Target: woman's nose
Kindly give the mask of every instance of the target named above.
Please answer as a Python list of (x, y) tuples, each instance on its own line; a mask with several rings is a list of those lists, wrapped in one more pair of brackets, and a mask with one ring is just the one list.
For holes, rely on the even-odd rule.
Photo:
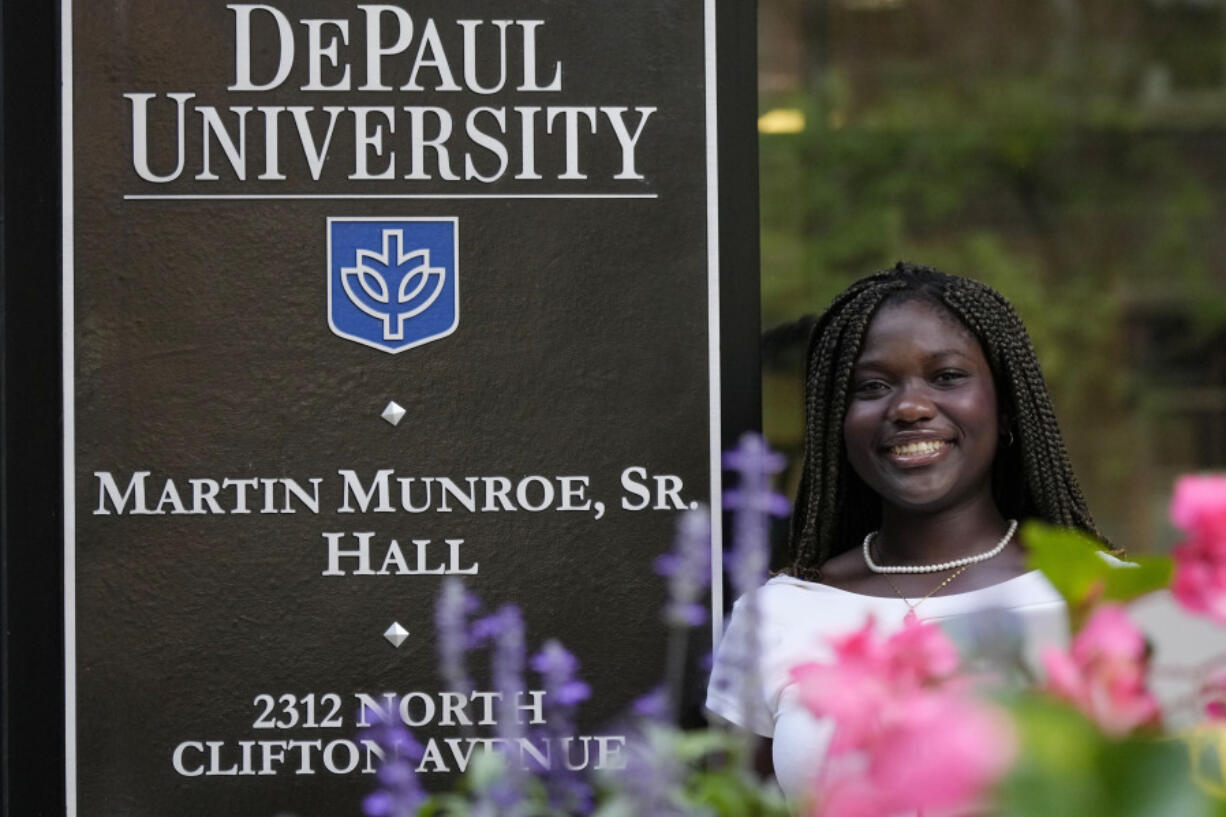
[(898, 389), (890, 406), (889, 419), (893, 422), (904, 424), (911, 424), (931, 419), (935, 414), (935, 406), (926, 389), (919, 385), (903, 384)]

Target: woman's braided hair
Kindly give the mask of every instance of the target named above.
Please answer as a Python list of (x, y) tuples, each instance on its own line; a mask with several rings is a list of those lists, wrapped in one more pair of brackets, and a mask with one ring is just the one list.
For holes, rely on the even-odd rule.
[(1002, 515), (1013, 518), (1035, 518), (1053, 524), (1078, 528), (1104, 541), (1091, 517), (1071, 467), (1034, 349), (1022, 322), (1009, 302), (995, 290), (974, 280), (941, 273), (929, 267), (903, 262), (856, 282), (835, 298), (813, 328), (806, 358), (804, 464), (793, 515), (790, 540), (791, 562), (785, 572), (803, 579), (818, 580), (823, 562), (858, 543), (867, 532), (880, 526), (880, 500), (851, 469), (844, 452), (842, 424), (849, 400), (851, 374), (872, 317), (884, 303), (918, 299), (932, 302), (956, 316), (978, 339), (993, 372), (999, 404), (1014, 444), (1001, 443), (993, 467), (993, 493)]

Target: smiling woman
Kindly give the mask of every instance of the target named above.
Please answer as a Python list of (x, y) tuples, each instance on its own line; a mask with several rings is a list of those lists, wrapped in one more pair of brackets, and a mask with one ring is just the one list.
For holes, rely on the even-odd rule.
[(826, 583), (840, 583), (853, 562), (872, 573), (853, 550), (868, 534), (880, 530), (873, 543), (885, 563), (942, 562), (971, 554), (1003, 535), (1009, 519), (1032, 518), (1080, 529), (1100, 538), (1070, 466), (1033, 347), (1017, 314), (1002, 295), (979, 282), (900, 262), (896, 267), (858, 281), (836, 298), (814, 328), (807, 362), (805, 464), (793, 518), (790, 575)]
[[(1040, 573), (1026, 570), (1025, 544), (1015, 536), (1019, 521), (1031, 518), (1080, 529), (1100, 538), (1070, 467), (1036, 357), (1021, 321), (1003, 296), (983, 284), (916, 265), (903, 263), (857, 282), (837, 297), (814, 327), (807, 358), (805, 464), (793, 514), (789, 566), (759, 590), (738, 601), (717, 655), (706, 705), (713, 713), (773, 739), (773, 766), (784, 789), (794, 799), (801, 797), (830, 739), (831, 725), (815, 720), (799, 702), (791, 667), (826, 656), (832, 638), (858, 631), (871, 616), (884, 631), (900, 629), (907, 618), (942, 621), (1002, 608), (1013, 612), (1025, 633), (1025, 654), (1036, 667), (1038, 648), (1067, 638), (1067, 618), (1062, 598)], [(740, 697), (727, 692), (742, 688), (740, 658), (758, 644), (753, 692)]]
[[(882, 532), (867, 532), (863, 554), (849, 549), (826, 562), (824, 582), (858, 592), (892, 594), (890, 573), (925, 573), (924, 565), (962, 566), (978, 543), (998, 543), (1009, 547), (980, 549), (1002, 558), (962, 579), (962, 586), (989, 584), (1024, 572), (1020, 546), (1004, 533), (1014, 527), (1004, 520), (993, 495), (991, 474), (1002, 432), (1009, 422), (1001, 417), (993, 374), (979, 341), (947, 308), (911, 293), (888, 299), (875, 312), (851, 372), (850, 395), (843, 418), (844, 451), (852, 472), (879, 500)], [(911, 577), (895, 584), (921, 593), (926, 578)]]

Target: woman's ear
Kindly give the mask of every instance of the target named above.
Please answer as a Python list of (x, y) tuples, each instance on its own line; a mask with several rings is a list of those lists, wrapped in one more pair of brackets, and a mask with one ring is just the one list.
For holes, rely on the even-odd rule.
[(998, 420), (998, 432), (1000, 439), (1000, 444), (1004, 447), (1011, 447), (1015, 441), (1015, 436), (1012, 429), (1012, 424), (1010, 419), (1007, 414), (1002, 413)]

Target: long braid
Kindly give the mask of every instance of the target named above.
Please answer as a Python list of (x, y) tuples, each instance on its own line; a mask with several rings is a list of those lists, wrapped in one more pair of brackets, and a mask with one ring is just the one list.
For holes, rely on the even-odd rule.
[(856, 487), (847, 483), (848, 474), (854, 478), (845, 462), (842, 439), (842, 417), (847, 405), (851, 372), (873, 314), (884, 299), (901, 285), (879, 274), (862, 280), (835, 299), (815, 326), (811, 341), (806, 375), (805, 406), (806, 411), (805, 444), (806, 456), (793, 521), (792, 542), (794, 571), (813, 577), (817, 566), (831, 556), (844, 527), (853, 520), (829, 512), (831, 508), (846, 509), (856, 505), (851, 499)]
[(814, 326), (808, 349), (805, 384), (805, 459), (793, 517), (790, 541), (791, 563), (786, 572), (804, 579), (819, 579), (822, 563), (852, 546), (867, 532), (880, 524), (880, 501), (849, 467), (843, 447), (842, 424), (848, 403), (851, 373), (875, 312), (889, 300), (914, 297), (931, 301), (949, 310), (978, 338), (994, 375), (1016, 448), (1005, 445), (999, 449), (994, 470), (994, 489), (1000, 510), (1007, 516), (1032, 517), (1085, 531), (1105, 542), (1093, 521), (1071, 467), (1034, 349), (1018, 314), (1003, 296), (984, 284), (900, 261), (895, 267), (861, 279), (835, 298)]
[(1030, 508), (1022, 508), (1054, 524), (1080, 528), (1104, 539), (1095, 526), (1069, 461), (1054, 409), (1032, 345), (1023, 325), (1012, 306), (998, 293), (977, 282), (967, 281), (962, 287), (947, 287), (945, 302), (979, 338), (994, 371), (1003, 373), (1010, 391), (1007, 396), (1024, 428), (1021, 437), (1023, 464), (1027, 484), (1036, 483), (1041, 487)]

